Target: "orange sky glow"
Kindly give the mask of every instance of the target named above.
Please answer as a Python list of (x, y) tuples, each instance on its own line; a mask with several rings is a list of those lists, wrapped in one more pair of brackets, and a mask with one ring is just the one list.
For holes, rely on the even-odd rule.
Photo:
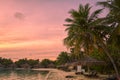
[[(69, 17), (68, 11), (71, 9), (77, 9), (78, 6), (81, 2), (81, 4), (90, 3), (92, 7), (94, 4), (95, 6), (95, 2), (100, 1), (102, 0), (0, 0), (0, 11), (1, 9), (0, 16), (0, 57), (10, 58), (14, 60), (20, 59), (23, 58), (42, 59), (46, 58), (50, 59), (55, 60), (61, 51), (65, 51), (67, 50), (65, 46), (63, 44), (63, 39), (66, 37), (65, 26), (62, 25), (66, 23), (65, 22), (64, 20), (68, 17)], [(95, 8), (93, 7), (93, 9), (97, 9)]]

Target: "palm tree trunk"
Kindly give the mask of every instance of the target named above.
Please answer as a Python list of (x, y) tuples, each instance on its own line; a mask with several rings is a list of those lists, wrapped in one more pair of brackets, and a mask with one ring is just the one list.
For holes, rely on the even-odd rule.
[(108, 50), (105, 44), (102, 42), (102, 48), (110, 60), (112, 64), (116, 74), (117, 79), (120, 80), (119, 75), (119, 73), (117, 67), (115, 63)]

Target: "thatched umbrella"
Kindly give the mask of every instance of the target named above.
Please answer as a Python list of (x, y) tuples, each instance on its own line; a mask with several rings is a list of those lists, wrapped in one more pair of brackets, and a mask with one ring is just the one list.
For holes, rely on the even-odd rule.
[(81, 65), (85, 65), (89, 66), (96, 65), (104, 65), (106, 63), (104, 61), (98, 60), (89, 56), (85, 56), (79, 60), (78, 63), (81, 63)]
[(79, 62), (82, 64), (80, 65), (84, 65), (88, 67), (88, 72), (90, 72), (90, 71), (89, 67), (93, 65), (105, 65), (105, 62), (100, 60), (98, 60), (89, 56), (84, 56)]
[(86, 66), (99, 65), (104, 65), (106, 63), (104, 61), (98, 60), (94, 58), (87, 56), (85, 56), (79, 60), (73, 62), (68, 64), (68, 63), (66, 64), (71, 65), (81, 65)]
[(88, 68), (88, 73), (89, 71), (89, 67), (93, 65), (105, 65), (105, 62), (103, 61), (98, 60), (89, 56), (84, 56), (84, 57), (79, 60), (80, 61), (75, 61), (71, 63), (69, 63), (69, 65), (78, 66), (78, 65), (87, 66)]

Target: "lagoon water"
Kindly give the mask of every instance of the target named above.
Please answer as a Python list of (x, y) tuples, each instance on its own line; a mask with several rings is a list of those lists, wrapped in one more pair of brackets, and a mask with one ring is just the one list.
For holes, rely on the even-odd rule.
[(0, 80), (44, 80), (45, 77), (48, 72), (49, 71), (43, 71), (29, 70), (0, 70)]

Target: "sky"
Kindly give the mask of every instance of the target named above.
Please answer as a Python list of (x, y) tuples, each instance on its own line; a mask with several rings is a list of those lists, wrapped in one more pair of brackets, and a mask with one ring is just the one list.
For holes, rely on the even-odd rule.
[[(65, 24), (65, 20), (68, 16), (69, 17), (68, 11), (72, 9), (77, 9), (79, 5), (80, 4), (84, 4), (88, 3), (92, 6), (92, 10), (94, 10), (100, 8), (99, 6), (95, 6), (96, 2), (100, 1), (104, 1), (102, 0), (0, 0), (0, 44), (0, 57), (9, 58), (15, 60), (23, 58), (27, 58), (38, 59), (42, 60), (42, 59), (46, 58), (50, 59), (55, 60), (59, 53), (63, 51), (67, 51), (66, 47), (63, 44), (63, 40), (66, 36), (67, 33), (64, 31), (66, 27), (62, 25)], [(104, 15), (104, 12), (103, 14), (100, 15)]]

